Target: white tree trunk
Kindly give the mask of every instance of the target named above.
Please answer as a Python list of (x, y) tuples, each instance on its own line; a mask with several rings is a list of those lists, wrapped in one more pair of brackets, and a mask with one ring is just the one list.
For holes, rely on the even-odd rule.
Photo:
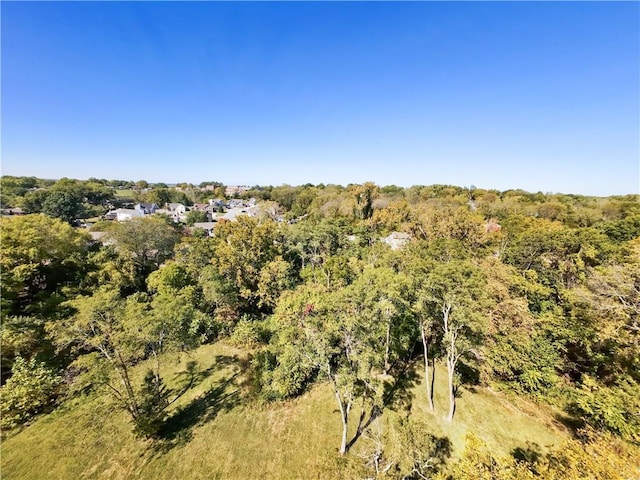
[(447, 422), (452, 422), (455, 411), (455, 400), (454, 379), (455, 367), (457, 362), (456, 339), (458, 331), (449, 324), (449, 318), (451, 310), (451, 304), (445, 303), (442, 308), (443, 318), (443, 327), (445, 338), (447, 353), (446, 351), (447, 363), (448, 384), (449, 396), (449, 410), (447, 418)]
[(348, 420), (349, 413), (351, 405), (350, 401), (345, 405), (340, 397), (339, 393), (336, 389), (335, 393), (339, 406), (341, 415), (342, 425), (342, 432), (341, 443), (339, 451), (340, 455), (344, 455), (347, 451)]
[(342, 432), (341, 443), (339, 451), (340, 455), (344, 455), (347, 451), (348, 447), (347, 443), (348, 427), (348, 420), (352, 402), (351, 398), (345, 403), (341, 395), (335, 379), (332, 374), (330, 365), (328, 363), (326, 371), (333, 387), (337, 403), (340, 411), (342, 426)]
[(455, 364), (448, 359), (447, 358), (448, 378), (449, 402), (449, 410), (447, 418), (447, 422), (452, 422), (455, 411), (455, 401), (454, 378)]
[(433, 400), (432, 379), (430, 378), (430, 374), (428, 352), (428, 344), (425, 331), (424, 325), (421, 325), (421, 332), (423, 347), (424, 357), (425, 371), (425, 375), (426, 391), (428, 399), (430, 412), (434, 412), (435, 410)]

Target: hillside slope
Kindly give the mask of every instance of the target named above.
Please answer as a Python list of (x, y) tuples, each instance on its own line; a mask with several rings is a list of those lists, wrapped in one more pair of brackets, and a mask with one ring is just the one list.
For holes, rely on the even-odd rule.
[[(362, 461), (357, 454), (368, 447), (366, 438), (361, 439), (347, 459), (341, 459), (337, 454), (340, 432), (340, 421), (332, 393), (327, 385), (318, 385), (297, 400), (261, 406), (248, 398), (247, 378), (243, 373), (247, 353), (224, 344), (206, 345), (173, 363), (164, 373), (169, 385), (177, 388), (188, 360), (197, 360), (202, 371), (193, 386), (175, 405), (162, 441), (154, 443), (135, 439), (125, 413), (115, 408), (109, 399), (94, 396), (70, 402), (2, 442), (2, 478), (7, 480), (86, 479), (200, 479), (357, 478)], [(439, 371), (436, 380), (436, 414), (428, 414), (423, 384), (414, 387), (411, 403), (412, 416), (426, 422), (434, 435), (449, 437), (453, 456), (460, 454), (466, 432), (472, 432), (484, 440), (495, 452), (507, 455), (515, 448), (534, 445), (541, 450), (551, 449), (568, 436), (551, 414), (525, 401), (511, 402), (501, 395), (482, 388), (462, 392), (453, 424), (448, 424), (444, 418), (446, 407), (444, 373)]]

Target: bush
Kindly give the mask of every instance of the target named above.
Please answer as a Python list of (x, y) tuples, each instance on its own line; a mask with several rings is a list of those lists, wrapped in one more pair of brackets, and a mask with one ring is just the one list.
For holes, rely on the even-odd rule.
[(640, 410), (640, 387), (632, 382), (624, 382), (614, 387), (601, 386), (593, 377), (585, 376), (581, 387), (577, 393), (576, 399), (570, 407), (571, 412), (580, 416), (585, 422), (594, 427), (608, 430), (628, 440), (640, 441), (640, 419), (637, 414)]
[(48, 411), (53, 405), (61, 379), (54, 371), (34, 358), (28, 361), (20, 357), (16, 357), (13, 367), (13, 375), (0, 390), (1, 401), (0, 406), (0, 426), (4, 429), (15, 428), (37, 415)]
[(239, 347), (254, 348), (261, 344), (269, 342), (269, 332), (265, 325), (265, 322), (252, 319), (244, 315), (236, 325), (230, 338), (231, 343)]

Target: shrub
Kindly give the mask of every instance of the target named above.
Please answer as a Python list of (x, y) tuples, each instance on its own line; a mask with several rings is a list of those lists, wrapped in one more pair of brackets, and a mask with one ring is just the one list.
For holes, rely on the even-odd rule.
[(0, 406), (0, 424), (2, 428), (7, 429), (14, 428), (41, 413), (48, 411), (53, 405), (60, 382), (60, 377), (43, 363), (33, 358), (27, 361), (21, 357), (16, 357), (13, 367), (13, 375), (0, 390), (1, 401)]

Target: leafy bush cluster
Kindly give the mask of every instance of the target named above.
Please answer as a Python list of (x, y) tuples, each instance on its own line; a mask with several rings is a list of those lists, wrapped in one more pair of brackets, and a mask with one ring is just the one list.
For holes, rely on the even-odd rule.
[(35, 357), (28, 361), (20, 357), (16, 357), (13, 364), (11, 378), (0, 389), (0, 426), (4, 429), (11, 429), (28, 421), (40, 413), (46, 413), (52, 407), (62, 379), (53, 369), (49, 368), (43, 363), (38, 361)]

